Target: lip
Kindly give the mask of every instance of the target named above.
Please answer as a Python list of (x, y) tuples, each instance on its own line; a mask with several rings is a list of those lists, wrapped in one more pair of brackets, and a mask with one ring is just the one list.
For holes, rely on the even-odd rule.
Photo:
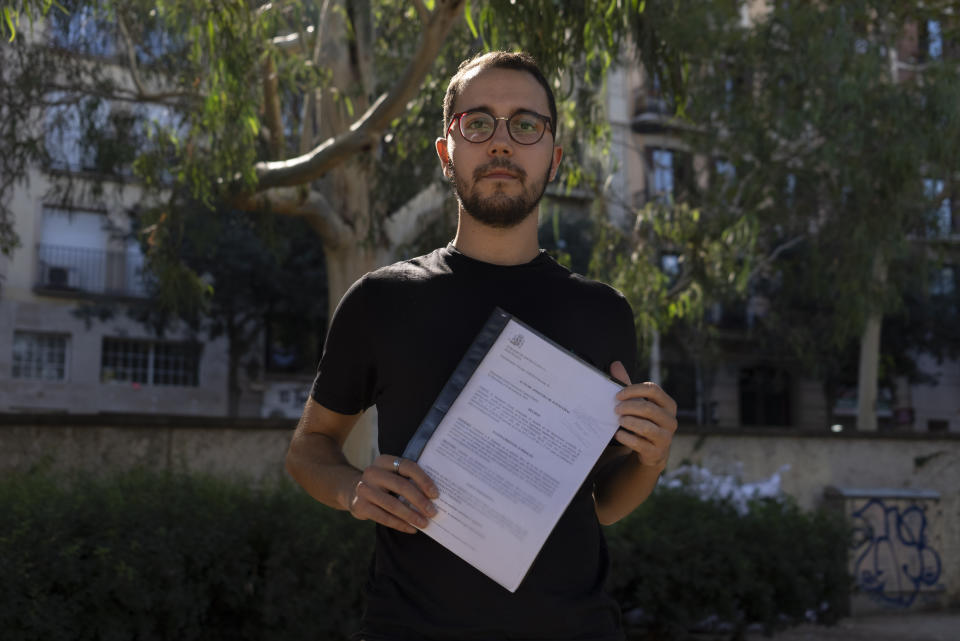
[(505, 171), (494, 171), (496, 172), (491, 172), (484, 175), (483, 178), (487, 179), (504, 180), (510, 179), (517, 180), (517, 176), (509, 172)]

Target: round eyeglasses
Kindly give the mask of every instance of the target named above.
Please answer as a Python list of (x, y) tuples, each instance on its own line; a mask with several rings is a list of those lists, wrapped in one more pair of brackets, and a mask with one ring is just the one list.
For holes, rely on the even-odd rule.
[(531, 145), (539, 142), (548, 128), (552, 131), (552, 126), (550, 118), (533, 112), (525, 111), (520, 111), (509, 117), (496, 117), (484, 111), (467, 111), (454, 114), (447, 132), (448, 136), (456, 123), (463, 138), (472, 143), (482, 143), (488, 141), (494, 134), (499, 120), (506, 121), (508, 134), (513, 141), (525, 145)]

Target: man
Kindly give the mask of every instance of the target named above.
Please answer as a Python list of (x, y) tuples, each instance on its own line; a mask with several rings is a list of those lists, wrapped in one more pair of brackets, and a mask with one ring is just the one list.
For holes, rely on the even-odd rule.
[[(665, 466), (675, 423), (675, 402), (653, 383), (628, 384), (636, 347), (632, 312), (623, 297), (612, 288), (569, 273), (537, 247), (538, 204), (549, 181), (555, 177), (563, 152), (556, 142), (556, 106), (551, 88), (531, 57), (521, 53), (493, 52), (464, 62), (450, 82), (444, 102), (444, 135), (435, 142), (444, 175), (452, 182), (460, 206), (456, 238), (444, 249), (367, 274), (349, 289), (334, 315), (314, 386), (287, 455), (287, 470), (318, 501), (377, 523), (376, 550), (366, 590), (367, 606), (360, 638), (370, 641), (481, 639), (623, 639), (617, 606), (602, 590), (608, 567), (601, 525), (620, 520), (648, 496)], [(437, 487), (416, 463), (399, 456), (458, 362), (496, 305), (628, 385), (616, 397), (622, 427), (556, 526), (518, 590), (512, 594), (418, 531), (436, 512), (431, 500), (438, 497)], [(349, 465), (341, 447), (362, 411), (374, 403), (378, 406), (380, 456), (363, 471)]]

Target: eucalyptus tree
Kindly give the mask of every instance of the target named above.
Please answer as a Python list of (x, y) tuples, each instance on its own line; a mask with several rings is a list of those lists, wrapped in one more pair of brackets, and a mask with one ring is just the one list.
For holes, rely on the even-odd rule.
[[(889, 0), (850, 0), (828, 3), (782, 2), (755, 3), (752, 16), (744, 5), (695, 1), (650, 5), (646, 18), (656, 22), (669, 58), (678, 63), (658, 80), (673, 91), (674, 132), (693, 158), (686, 188), (674, 201), (652, 203), (639, 213), (632, 238), (609, 237), (595, 268), (612, 274), (648, 313), (646, 326), (663, 328), (685, 312), (696, 333), (711, 330), (698, 320), (708, 303), (763, 295), (772, 307), (757, 329), (781, 351), (821, 380), (836, 380), (850, 364), (839, 356), (859, 352), (859, 427), (874, 430), (882, 318), (900, 309), (920, 256), (935, 262), (943, 245), (935, 238), (952, 225), (955, 234), (960, 226), (949, 210), (960, 166), (960, 130), (956, 2), (906, 3)], [(671, 272), (663, 270), (659, 257), (671, 253)], [(899, 340), (901, 357), (910, 350)], [(610, 251), (616, 241), (626, 250)]]
[[(567, 180), (579, 179), (578, 151), (603, 139), (603, 109), (598, 88), (628, 37), (655, 40), (655, 30), (638, 0), (599, 2), (484, 0), (340, 0), (253, 2), (246, 0), (65, 0), (47, 12), (44, 27), (18, 33), (2, 50), (0, 110), (5, 152), (0, 158), (0, 245), (7, 254), (17, 245), (4, 195), (27, 178), (30, 167), (52, 163), (45, 141), (57, 127), (73, 126), (92, 153), (95, 172), (83, 180), (132, 170), (144, 193), (139, 209), (150, 268), (160, 278), (162, 297), (170, 307), (186, 310), (202, 305), (207, 287), (180, 255), (191, 201), (306, 219), (326, 257), (330, 305), (363, 273), (394, 258), (396, 249), (411, 243), (445, 206), (432, 147), (441, 132), (441, 103), (446, 81), (463, 58), (487, 48), (522, 48), (532, 52), (555, 80), (563, 114), (559, 128), (568, 151)], [(60, 173), (57, 184), (75, 183), (75, 175)], [(41, 1), (22, 5), (39, 13), (47, 6)]]

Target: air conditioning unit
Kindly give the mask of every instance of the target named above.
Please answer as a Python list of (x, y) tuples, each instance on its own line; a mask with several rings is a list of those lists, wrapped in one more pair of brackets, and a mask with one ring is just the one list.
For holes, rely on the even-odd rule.
[(60, 266), (48, 266), (47, 269), (45, 285), (52, 288), (57, 288), (66, 289), (70, 287), (69, 278), (70, 272), (69, 268)]
[(310, 383), (301, 381), (287, 381), (283, 382), (266, 383), (264, 386), (263, 399), (261, 407), (261, 418), (287, 418), (298, 419), (301, 415), (302, 411), (310, 392)]

